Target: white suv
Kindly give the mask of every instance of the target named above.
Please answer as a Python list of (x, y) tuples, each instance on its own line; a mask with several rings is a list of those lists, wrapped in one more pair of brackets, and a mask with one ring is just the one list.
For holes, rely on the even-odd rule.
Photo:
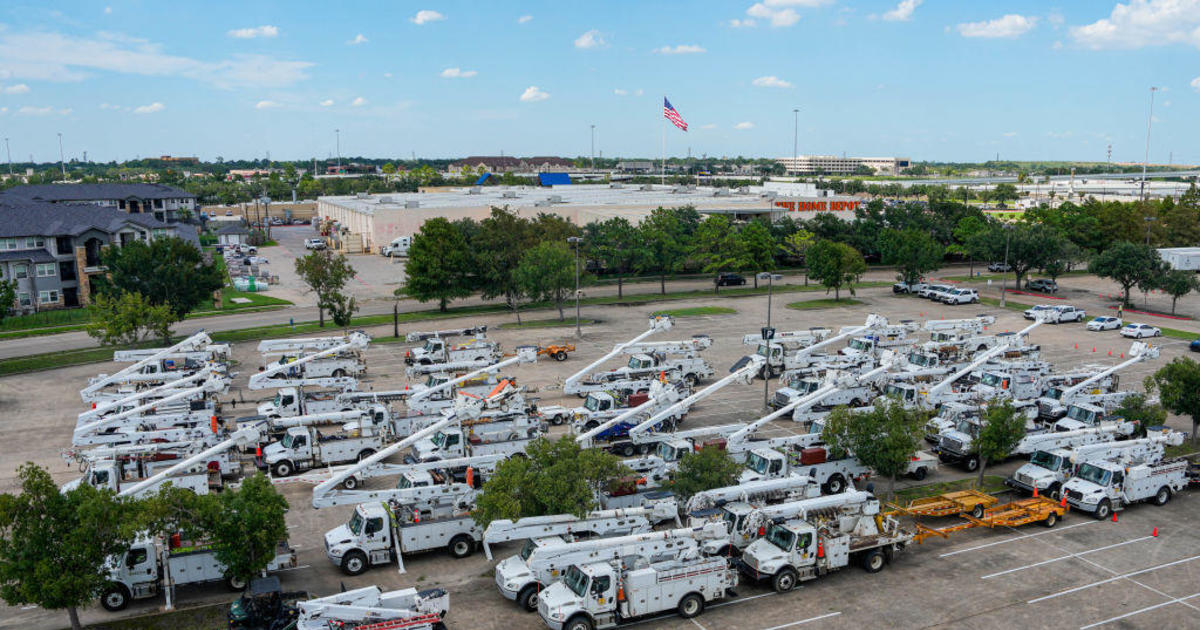
[(309, 238), (305, 240), (304, 245), (306, 249), (313, 250), (320, 250), (326, 248), (326, 244), (324, 240), (320, 238)]
[(969, 288), (961, 288), (939, 294), (934, 297), (947, 304), (959, 305), (964, 304), (978, 303), (979, 301), (977, 290)]

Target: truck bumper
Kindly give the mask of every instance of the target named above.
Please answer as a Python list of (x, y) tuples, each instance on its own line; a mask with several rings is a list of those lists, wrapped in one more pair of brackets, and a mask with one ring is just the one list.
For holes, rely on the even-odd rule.
[(1068, 505), (1073, 509), (1090, 514), (1094, 514), (1097, 510), (1099, 504), (1086, 504), (1073, 499), (1068, 496), (1067, 501)]
[(519, 591), (506, 589), (502, 578), (497, 571), (494, 580), (498, 590), (505, 599), (512, 601), (516, 600)]
[(1034, 487), (1010, 477), (1004, 480), (1005, 485), (1019, 491), (1029, 493), (1033, 493)]
[(732, 561), (738, 572), (753, 582), (759, 582), (770, 578), (773, 574), (765, 574), (750, 566), (741, 558), (738, 558)]
[(952, 464), (956, 464), (963, 461), (967, 456), (954, 452), (942, 449), (934, 449), (938, 456), (938, 458), (941, 463)]

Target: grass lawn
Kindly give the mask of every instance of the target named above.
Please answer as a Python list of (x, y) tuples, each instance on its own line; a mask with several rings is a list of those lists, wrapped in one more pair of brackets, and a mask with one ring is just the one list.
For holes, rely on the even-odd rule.
[(92, 630), (204, 630), (228, 626), (228, 603), (181, 609), (164, 613), (157, 613), (118, 620), (108, 621), (98, 624), (90, 624), (86, 627)]
[[(1032, 307), (1033, 305), (1018, 303), (1008, 300), (1005, 307), (1009, 310), (1020, 311), (1022, 312)], [(998, 298), (984, 297), (980, 296), (980, 302), (983, 304), (987, 304), (993, 306), (1000, 307), (1000, 301)]]
[(834, 299), (830, 298), (793, 302), (786, 305), (788, 309), (801, 310), (819, 309), (828, 308), (850, 306), (863, 304), (862, 301), (851, 298)]
[[(717, 294), (708, 289), (676, 292), (627, 295), (621, 298), (609, 296), (586, 298), (582, 302), (586, 304), (622, 304), (626, 305), (685, 299), (706, 298), (739, 297), (766, 295), (768, 291), (768, 287), (764, 285), (756, 289), (752, 287), (722, 288)], [(774, 293), (788, 293), (824, 291), (825, 287), (818, 284), (805, 285), (784, 285), (774, 289)], [(865, 288), (891, 286), (891, 282), (864, 282), (853, 285), (857, 288)]]
[[(556, 318), (536, 320), (523, 320), (519, 325), (515, 322), (501, 324), (499, 328), (504, 329), (548, 328), (563, 327), (573, 327), (576, 323), (574, 318), (570, 317), (562, 320)], [(578, 322), (582, 325), (590, 325), (598, 323), (598, 320), (585, 318), (581, 318)]]
[(677, 318), (713, 315), (733, 314), (737, 313), (736, 309), (725, 307), (704, 306), (706, 307), (697, 307), (665, 310), (652, 313), (652, 316), (658, 316), (665, 315)]
[[(905, 505), (914, 500), (960, 490), (975, 488), (976, 475), (969, 478), (952, 481), (936, 482), (913, 487), (897, 491), (893, 502), (899, 505)], [(995, 494), (1005, 490), (1004, 477), (997, 475), (985, 475), (982, 490), (990, 494)], [(875, 482), (877, 491), (886, 489), (887, 479)]]

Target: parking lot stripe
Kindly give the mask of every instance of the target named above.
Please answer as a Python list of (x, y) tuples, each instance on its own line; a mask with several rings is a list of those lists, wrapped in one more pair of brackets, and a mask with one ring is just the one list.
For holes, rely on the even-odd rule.
[(1109, 549), (1133, 543), (1156, 538), (1151, 535), (1142, 537), (1097, 548), (1076, 553), (1071, 553), (1039, 562), (986, 575), (981, 577), (981, 579), (986, 579), (1040, 566), (1067, 559), (1074, 558), (1084, 555)]
[(1161, 569), (1195, 560), (1200, 559), (1200, 555), (1189, 557), (1168, 563), (1154, 566), (1136, 571), (1119, 575), (1095, 582), (1030, 600), (1027, 603), (1031, 604), (1055, 598), (1104, 584)]
[(771, 627), (763, 630), (778, 630), (808, 623), (832, 617), (838, 616), (842, 613), (839, 611), (802, 620)]
[(1030, 538), (1063, 531), (1076, 527), (1093, 524), (1101, 521), (1092, 520), (1063, 527), (1034, 534), (1028, 534), (1016, 536), (997, 541), (968, 548), (945, 553), (938, 556), (939, 558), (943, 558), (971, 551), (987, 548), (996, 545), (1023, 539)]
[(1144, 608), (1080, 627), (1080, 630), (1087, 630), (1091, 628), (1103, 625), (1116, 621), (1173, 604), (1178, 603), (1185, 603), (1185, 600), (1197, 597), (1200, 597), (1200, 592), (1195, 594), (1180, 598), (1173, 598), (1168, 601)]
[(706, 628), (693, 618), (690, 619), (690, 621), (701, 630), (707, 630)]
[(743, 603), (764, 597), (772, 596), (778, 594), (774, 592), (770, 592), (734, 600), (719, 603), (708, 607), (710, 609), (717, 608), (730, 605)]

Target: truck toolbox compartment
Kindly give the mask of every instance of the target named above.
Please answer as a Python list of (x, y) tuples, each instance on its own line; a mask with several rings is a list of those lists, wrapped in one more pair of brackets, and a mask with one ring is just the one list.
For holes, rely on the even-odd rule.
[(812, 465), (821, 464), (826, 462), (826, 449), (819, 447), (803, 448), (800, 453), (800, 461), (801, 465)]

